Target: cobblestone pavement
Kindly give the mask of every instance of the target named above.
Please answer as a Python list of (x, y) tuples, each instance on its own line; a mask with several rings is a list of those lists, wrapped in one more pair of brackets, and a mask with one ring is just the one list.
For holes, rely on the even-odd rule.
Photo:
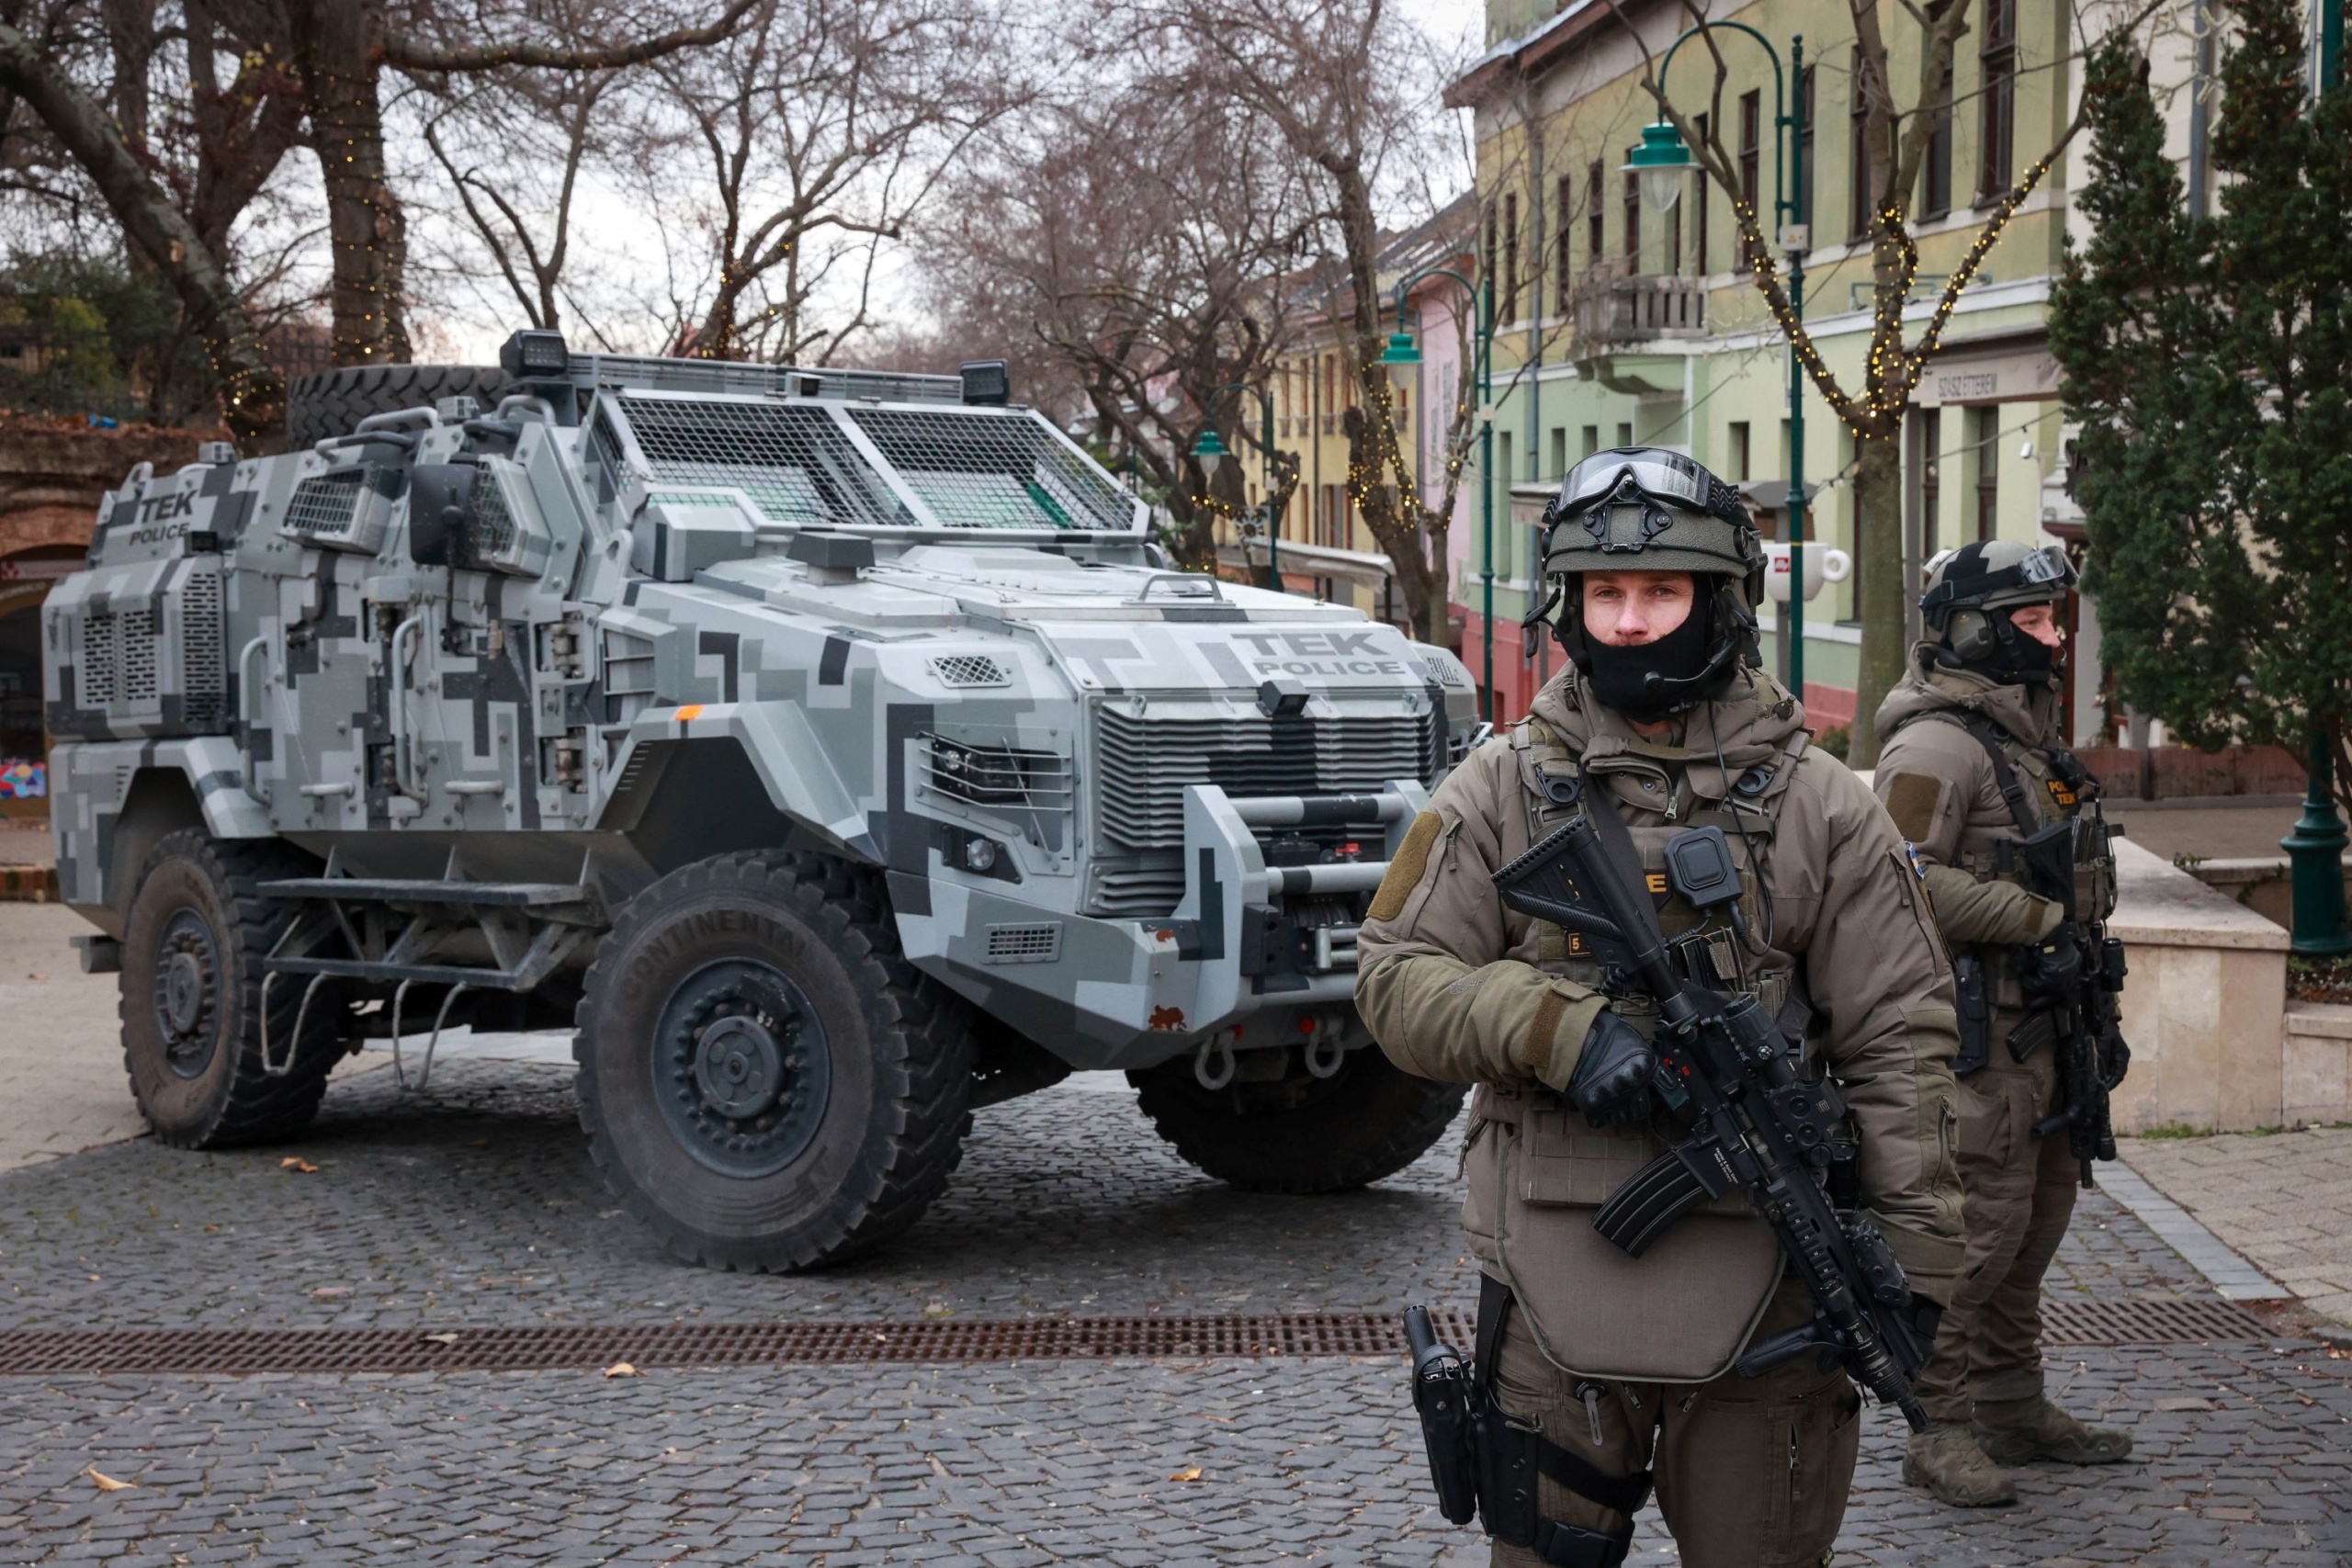
[[(129, 1092), (116, 1040), (118, 987), (115, 975), (84, 976), (67, 937), (94, 929), (62, 906), (0, 902), (0, 1101), (11, 1109), (0, 1122), (0, 1171), (139, 1135), (146, 1130)], [(0, 864), (7, 863), (6, 850), (22, 842), (49, 843), (48, 836), (16, 828), (0, 828)]]
[[(1435, 1517), (1397, 1364), (1350, 1359), (747, 1368), (607, 1379), (585, 1372), (345, 1378), (0, 1379), (0, 1561), (31, 1562), (734, 1562), (1238, 1565), (1280, 1561), (1464, 1566), (1485, 1559), (1474, 1538)], [(1080, 1083), (983, 1112), (955, 1189), (913, 1234), (879, 1258), (810, 1279), (740, 1278), (672, 1265), (594, 1184), (561, 1069), (459, 1061), (422, 1099), (399, 1100), (381, 1071), (339, 1080), (313, 1133), (287, 1148), (192, 1156), (138, 1141), (0, 1175), (0, 1326), (439, 1325), (834, 1316), (1392, 1309), (1413, 1298), (1467, 1303), (1448, 1151), (1362, 1194), (1317, 1201), (1251, 1197), (1205, 1181), (1156, 1143), (1125, 1094)], [(1900, 1420), (1874, 1410), (1838, 1561), (1963, 1567), (2090, 1562), (2338, 1564), (2352, 1551), (2352, 1363), (2305, 1339), (2267, 1344), (2057, 1349), (2052, 1376), (2071, 1407), (2132, 1428), (2149, 1462), (2104, 1471), (2033, 1471), (2016, 1507), (1972, 1514), (1945, 1509), (1899, 1485)], [(2061, 1258), (2061, 1289), (2098, 1297), (2207, 1293), (2192, 1273), (2114, 1203), (2087, 1194)], [(1653, 1568), (1676, 1561), (1651, 1522), (1633, 1561)], [(289, 1153), (320, 1167), (309, 1176), (279, 1168)]]
[(2352, 1322), (2352, 1128), (2314, 1128), (2296, 1132), (2170, 1139), (2133, 1138), (2119, 1143), (2126, 1163), (2237, 1251), (2302, 1298), (2307, 1306), (2345, 1325)]

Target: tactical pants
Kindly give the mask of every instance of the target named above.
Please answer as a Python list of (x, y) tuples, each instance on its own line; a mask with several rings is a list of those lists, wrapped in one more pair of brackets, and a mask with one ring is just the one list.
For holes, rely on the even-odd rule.
[[(1842, 1521), (1856, 1463), (1861, 1397), (1842, 1371), (1822, 1372), (1809, 1355), (1752, 1380), (1730, 1371), (1703, 1385), (1589, 1382), (1555, 1367), (1538, 1349), (1519, 1312), (1507, 1319), (1498, 1362), (1496, 1400), (1508, 1414), (1539, 1422), (1544, 1436), (1612, 1476), (1654, 1468), (1657, 1501), (1686, 1568), (1810, 1568), (1825, 1561)], [(1545, 1517), (1606, 1533), (1630, 1529), (1628, 1517), (1581, 1496), (1545, 1474), (1539, 1482), (1538, 1511)], [(1783, 1281), (1758, 1331), (1758, 1339), (1809, 1320), (1810, 1304), (1802, 1288)], [(1542, 1568), (1534, 1552), (1494, 1543), (1493, 1568)]]
[(1985, 1068), (1959, 1080), (1958, 1150), (1967, 1240), (1962, 1271), (1939, 1328), (1934, 1353), (1917, 1387), (1924, 1405), (1937, 1421), (1966, 1422), (1975, 1399), (2001, 1401), (2030, 1397), (2043, 1390), (2040, 1346), (2041, 1281), (2068, 1226), (2075, 1201), (2078, 1168), (2063, 1133), (2036, 1138), (2031, 1127), (2054, 1108), (2057, 1084), (2053, 1053), (2046, 1046), (2023, 1065), (2012, 1061), (2004, 1042), (2019, 1016), (2003, 1010), (1995, 1016), (1991, 1061)]

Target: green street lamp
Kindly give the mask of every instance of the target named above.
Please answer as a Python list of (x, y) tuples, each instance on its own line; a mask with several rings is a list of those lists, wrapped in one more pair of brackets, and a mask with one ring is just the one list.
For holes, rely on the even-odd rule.
[(1213, 483), (1216, 476), (1231, 456), (1214, 426), (1204, 427), (1190, 454), (1200, 464), (1205, 479)]
[[(1776, 151), (1774, 209), (1787, 259), (1787, 294), (1792, 321), (1788, 356), (1790, 487), (1785, 504), (1783, 537), (1789, 547), (1790, 571), (1783, 643), (1788, 686), (1802, 702), (1804, 691), (1804, 542), (1806, 499), (1804, 482), (1804, 375), (1794, 334), (1802, 327), (1804, 277), (1803, 261), (1811, 236), (1801, 218), (1805, 210), (1804, 168), (1800, 155), (1804, 86), (1802, 34), (1792, 35), (1785, 76), (1780, 54), (1760, 31), (1739, 21), (1707, 21), (1685, 29), (1660, 58), (1656, 79), (1662, 97), (1668, 65), (1681, 44), (1702, 31), (1720, 28), (1745, 34), (1761, 46), (1773, 64)], [(1668, 119), (1648, 126), (1624, 168), (1639, 175), (1644, 201), (1661, 211), (1673, 207), (1692, 157), (1677, 127)]]
[(1401, 331), (1390, 335), (1380, 360), (1389, 378), (1393, 391), (1401, 396), (1408, 392), (1418, 379), (1423, 361), (1413, 333)]
[(1442, 266), (1427, 266), (1408, 274), (1395, 285), (1397, 326), (1380, 359), (1400, 389), (1417, 377), (1421, 358), (1415, 337), (1407, 328), (1407, 302), (1411, 287), (1428, 278), (1441, 276), (1455, 282), (1477, 304), (1474, 324), (1475, 385), (1481, 446), (1479, 468), (1481, 507), (1483, 691), (1485, 720), (1491, 725), (1495, 717), (1493, 637), (1494, 548), (1491, 358), (1493, 304), (1491, 281), (1476, 286), (1456, 270)]
[(1688, 172), (1693, 165), (1692, 157), (1679, 132), (1670, 121), (1662, 120), (1644, 128), (1642, 142), (1633, 150), (1622, 171), (1636, 175), (1643, 203), (1653, 210), (1664, 212), (1677, 205)]
[[(1217, 402), (1227, 392), (1247, 392), (1257, 399), (1261, 414), (1261, 447), (1268, 466), (1264, 524), (1268, 543), (1270, 576), (1274, 592), (1283, 592), (1278, 558), (1280, 522), (1274, 505), (1273, 465), (1275, 457), (1272, 406), (1261, 389), (1246, 383), (1228, 383), (1216, 389), (1207, 399), (1204, 425), (1190, 454), (1200, 464), (1205, 480), (1213, 482), (1219, 469), (1234, 457), (1223, 441), (1215, 423)], [(1246, 536), (1242, 545), (1245, 568), (1248, 549)]]

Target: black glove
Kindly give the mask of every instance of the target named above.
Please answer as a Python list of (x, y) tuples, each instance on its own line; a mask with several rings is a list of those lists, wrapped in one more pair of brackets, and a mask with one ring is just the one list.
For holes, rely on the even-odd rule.
[(2131, 1060), (2131, 1050), (2118, 1028), (2109, 1027), (2102, 1030), (2098, 1041), (2098, 1057), (2100, 1080), (2103, 1088), (2110, 1091), (2119, 1087), (2126, 1077)]
[(1589, 1124), (1597, 1129), (1618, 1123), (1639, 1123), (1650, 1115), (1649, 1083), (1658, 1062), (1653, 1046), (1639, 1032), (1614, 1012), (1604, 1009), (1590, 1026), (1566, 1093), (1582, 1111)]
[(2073, 1005), (2080, 999), (2084, 975), (2081, 945), (2072, 922), (2063, 922), (2042, 941), (2019, 949), (2015, 969), (2029, 1007), (2042, 1008)]
[(1928, 1296), (1915, 1292), (1911, 1296), (1907, 1314), (1909, 1325), (1922, 1345), (1933, 1347), (1945, 1308)]

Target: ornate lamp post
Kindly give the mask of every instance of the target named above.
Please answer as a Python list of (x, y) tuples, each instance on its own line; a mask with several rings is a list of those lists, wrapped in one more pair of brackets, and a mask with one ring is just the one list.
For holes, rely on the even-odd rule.
[(1442, 266), (1427, 266), (1409, 273), (1396, 285), (1396, 329), (1381, 358), (1393, 378), (1409, 384), (1422, 359), (1406, 316), (1408, 290), (1416, 284), (1432, 276), (1445, 276), (1459, 285), (1477, 304), (1474, 325), (1475, 380), (1480, 442), (1482, 621), (1482, 677), (1486, 722), (1495, 721), (1493, 634), (1494, 549), (1491, 363), (1493, 299), (1490, 286), (1476, 286), (1456, 270)]
[[(1805, 209), (1799, 118), (1803, 90), (1803, 35), (1792, 35), (1785, 76), (1780, 54), (1759, 30), (1740, 22), (1714, 21), (1696, 24), (1679, 35), (1661, 57), (1657, 78), (1662, 90), (1668, 66), (1681, 43), (1710, 28), (1744, 33), (1760, 45), (1772, 62), (1776, 103), (1776, 159), (1774, 209), (1780, 243), (1787, 254), (1788, 299), (1792, 321), (1802, 324), (1804, 298), (1803, 257), (1809, 247), (1809, 227), (1797, 220)], [(1784, 643), (1788, 684), (1802, 701), (1804, 692), (1804, 560), (1806, 500), (1803, 479), (1804, 425), (1804, 378), (1792, 333), (1788, 355), (1790, 480), (1782, 533), (1791, 555)], [(1664, 119), (1644, 129), (1643, 141), (1623, 167), (1638, 176), (1645, 203), (1662, 211), (1675, 205), (1692, 158), (1676, 125)]]
[[(1261, 389), (1246, 383), (1228, 383), (1216, 389), (1209, 397), (1204, 426), (1190, 454), (1201, 464), (1205, 479), (1213, 483), (1218, 468), (1232, 458), (1215, 424), (1216, 402), (1227, 392), (1246, 392), (1258, 399), (1261, 422), (1261, 445), (1268, 467), (1264, 525), (1268, 539), (1270, 573), (1274, 592), (1283, 592), (1278, 556), (1280, 521), (1274, 511), (1273, 459), (1273, 416), (1271, 403)], [(1243, 547), (1246, 566), (1247, 545), (1245, 536)]]

